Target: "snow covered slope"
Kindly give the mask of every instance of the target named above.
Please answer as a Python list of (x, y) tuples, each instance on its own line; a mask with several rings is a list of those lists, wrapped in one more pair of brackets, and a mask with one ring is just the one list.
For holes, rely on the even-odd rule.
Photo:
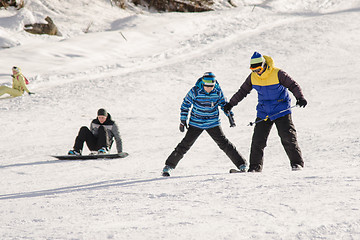
[[(16, 64), (31, 81), (29, 88), (35, 95), (0, 100), (1, 131), (0, 173), (0, 239), (360, 239), (360, 132), (358, 128), (360, 83), (356, 69), (357, 55), (360, 51), (360, 3), (356, 0), (309, 0), (237, 1), (238, 8), (202, 13), (150, 13), (136, 9), (126, 11), (111, 7), (109, 1), (89, 1), (29, 0), (23, 10), (0, 11), (0, 43), (11, 47), (0, 50), (0, 84), (11, 85), (11, 67)], [(309, 104), (305, 109), (294, 108), (293, 117), (305, 162), (305, 170), (291, 173), (288, 159), (281, 145), (275, 127), (271, 132), (265, 154), (264, 171), (260, 174), (228, 174), (232, 163), (205, 132), (180, 163), (170, 179), (160, 177), (161, 170), (167, 157), (184, 135), (178, 131), (180, 105), (185, 94), (205, 71), (214, 72), (226, 96), (230, 98), (249, 74), (249, 60), (254, 50), (273, 57), (276, 66), (284, 69), (300, 84)], [(124, 148), (131, 156), (118, 160), (75, 161), (66, 162), (53, 159), (49, 155), (66, 153), (72, 146), (79, 128), (84, 125), (88, 126), (100, 107), (106, 108), (120, 127)], [(223, 131), (248, 160), (252, 129), (246, 125), (255, 118), (257, 95), (255, 90), (234, 109), (237, 127), (229, 129), (226, 117), (221, 115)], [(62, 37), (29, 35), (22, 30), (23, 23), (40, 21), (49, 15), (62, 32)], [(83, 30), (90, 26), (86, 35)]]

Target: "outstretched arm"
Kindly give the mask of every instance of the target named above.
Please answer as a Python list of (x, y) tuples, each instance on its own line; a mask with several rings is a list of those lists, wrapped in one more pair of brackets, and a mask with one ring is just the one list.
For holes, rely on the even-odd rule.
[(188, 117), (189, 111), (193, 103), (193, 101), (195, 97), (195, 92), (193, 88), (187, 93), (187, 94), (183, 100), (182, 104), (180, 108), (181, 111), (180, 116), (180, 120), (182, 121), (186, 121)]
[(280, 84), (284, 86), (290, 90), (288, 91), (291, 91), (297, 100), (297, 105), (299, 105), (301, 107), (305, 107), (307, 104), (307, 102), (298, 83), (289, 76), (285, 71), (279, 69), (278, 76)]
[(250, 74), (245, 81), (241, 86), (239, 90), (232, 96), (229, 102), (229, 103), (226, 104), (224, 108), (225, 111), (229, 111), (241, 101), (250, 93), (253, 87), (251, 81), (251, 74)]
[(118, 127), (116, 123), (114, 123), (112, 127), (112, 132), (114, 136), (117, 148), (118, 153), (121, 153), (123, 151), (122, 140), (119, 132)]
[(239, 90), (233, 95), (229, 102), (232, 106), (236, 106), (238, 103), (239, 102), (243, 100), (251, 91), (253, 87), (252, 88), (251, 78), (251, 74), (250, 74), (245, 81), (241, 86)]
[(226, 104), (228, 104), (222, 91), (220, 93), (220, 98), (219, 105), (225, 114), (226, 116), (233, 115), (232, 111), (227, 109), (225, 109)]
[(230, 110), (225, 110), (225, 107), (227, 103), (222, 91), (221, 90), (220, 97), (220, 104), (219, 104), (221, 108), (224, 112), (227, 117), (228, 117), (230, 125), (230, 127), (235, 127), (236, 125), (233, 117), (234, 115), (232, 111)]
[(297, 99), (304, 98), (302, 91), (298, 83), (292, 78), (284, 71), (279, 69), (278, 76), (280, 84), (284, 86), (290, 90), (296, 98)]

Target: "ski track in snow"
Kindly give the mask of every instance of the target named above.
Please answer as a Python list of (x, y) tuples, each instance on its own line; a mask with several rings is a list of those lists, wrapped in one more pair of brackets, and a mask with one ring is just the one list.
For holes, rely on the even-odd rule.
[[(360, 52), (359, 4), (355, 1), (274, 1), (242, 1), (238, 8), (198, 14), (146, 14), (130, 16), (129, 12), (121, 13), (124, 19), (112, 20), (105, 28), (89, 15), (84, 22), (94, 20), (94, 33), (72, 35), (80, 25), (65, 23), (63, 40), (59, 41), (45, 37), (28, 37), (28, 42), (13, 48), (1, 50), (3, 55), (0, 66), (1, 82), (8, 83), (9, 65), (18, 64), (32, 78), (29, 87), (36, 95), (0, 100), (1, 128), (1, 170), (0, 210), (1, 216), (0, 235), (2, 239), (262, 239), (360, 239), (360, 178), (359, 173), (360, 141), (357, 126), (360, 85), (354, 67), (355, 53)], [(179, 109), (182, 99), (204, 71), (214, 71), (226, 96), (230, 98), (249, 74), (248, 65), (250, 55), (255, 50), (274, 58), (275, 65), (285, 70), (300, 84), (309, 103), (305, 109), (294, 108), (293, 117), (306, 166), (303, 171), (291, 172), (287, 157), (280, 143), (275, 127), (270, 134), (265, 154), (264, 171), (260, 174), (227, 174), (232, 164), (205, 132), (177, 166), (170, 178), (160, 177), (160, 172), (167, 157), (184, 135), (178, 132)], [(105, 107), (119, 125), (124, 144), (124, 150), (130, 153), (129, 157), (117, 160), (59, 161), (50, 158), (51, 154), (62, 154), (71, 148), (77, 132), (82, 125), (88, 126), (99, 107)], [(253, 129), (246, 124), (254, 120), (257, 94), (253, 92), (234, 108), (237, 127), (230, 130), (226, 116), (221, 115), (223, 131), (247, 160)], [(76, 16), (78, 10), (58, 9), (60, 2), (54, 0), (50, 3), (34, 0), (28, 9), (45, 8), (46, 14)], [(89, 10), (95, 15), (95, 6)], [(39, 12), (33, 16), (40, 19)]]

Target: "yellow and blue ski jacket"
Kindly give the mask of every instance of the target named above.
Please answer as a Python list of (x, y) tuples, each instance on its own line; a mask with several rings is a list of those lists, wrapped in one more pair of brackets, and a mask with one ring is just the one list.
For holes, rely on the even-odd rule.
[(265, 71), (260, 76), (256, 73), (252, 72), (247, 78), (238, 91), (233, 96), (230, 100), (231, 106), (236, 106), (241, 100), (247, 96), (253, 88), (258, 92), (257, 118), (274, 120), (291, 113), (291, 109), (290, 109), (279, 114), (276, 114), (291, 107), (291, 99), (289, 95), (288, 89), (292, 92), (297, 99), (304, 98), (300, 87), (287, 73), (280, 69), (275, 67), (272, 58), (268, 56), (264, 56), (267, 66)]

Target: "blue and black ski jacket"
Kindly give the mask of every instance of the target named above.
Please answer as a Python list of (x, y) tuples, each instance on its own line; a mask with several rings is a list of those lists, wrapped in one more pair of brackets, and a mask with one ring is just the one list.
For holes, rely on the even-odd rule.
[[(190, 111), (189, 125), (202, 129), (207, 129), (215, 127), (220, 125), (219, 112), (219, 106), (223, 111), (223, 108), (226, 103), (223, 93), (217, 81), (213, 90), (208, 94), (204, 89), (202, 78), (197, 80), (195, 85), (187, 94), (184, 99), (180, 109), (181, 109), (180, 120), (187, 120)], [(231, 116), (234, 113), (230, 112)]]

